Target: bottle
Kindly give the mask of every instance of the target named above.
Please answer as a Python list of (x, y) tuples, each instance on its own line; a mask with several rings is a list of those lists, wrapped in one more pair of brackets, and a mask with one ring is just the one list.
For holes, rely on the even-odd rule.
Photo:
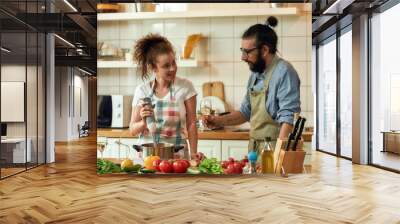
[(254, 151), (250, 151), (248, 155), (249, 164), (249, 168), (248, 173), (250, 174), (254, 174), (256, 173), (256, 169), (257, 153)]
[(271, 138), (267, 137), (266, 139), (265, 137), (265, 144), (263, 149), (261, 153), (261, 167), (262, 173), (274, 173), (274, 151), (271, 146), (270, 141), (271, 143)]

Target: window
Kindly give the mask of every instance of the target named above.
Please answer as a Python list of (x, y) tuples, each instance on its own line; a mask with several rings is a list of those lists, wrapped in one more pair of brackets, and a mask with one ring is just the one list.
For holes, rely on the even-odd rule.
[(336, 98), (337, 94), (336, 87), (336, 40), (334, 36), (331, 40), (319, 45), (318, 52), (318, 103), (317, 101), (318, 109), (318, 142), (317, 149), (336, 154), (337, 133), (336, 122)]
[(397, 170), (400, 170), (400, 102), (399, 98), (400, 92), (400, 64), (398, 61), (398, 54), (400, 51), (400, 46), (398, 42), (400, 38), (400, 34), (396, 28), (400, 19), (400, 5), (397, 5), (381, 13), (374, 15), (371, 20), (371, 38), (372, 42), (371, 57), (371, 100), (370, 98), (371, 109), (370, 113), (372, 123), (371, 127), (372, 153), (371, 155), (373, 164)]
[(351, 25), (350, 28), (351, 29), (340, 36), (340, 154), (345, 157), (352, 158), (352, 38)]

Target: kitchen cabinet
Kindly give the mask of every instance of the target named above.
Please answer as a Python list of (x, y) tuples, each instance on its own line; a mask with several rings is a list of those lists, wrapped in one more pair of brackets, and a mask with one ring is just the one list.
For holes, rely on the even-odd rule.
[(198, 140), (198, 152), (202, 152), (207, 158), (216, 158), (219, 160), (221, 160), (221, 141), (219, 140)]
[(232, 157), (236, 160), (240, 160), (244, 158), (248, 153), (248, 141), (234, 140), (223, 140), (222, 143), (222, 160), (226, 160), (230, 157)]

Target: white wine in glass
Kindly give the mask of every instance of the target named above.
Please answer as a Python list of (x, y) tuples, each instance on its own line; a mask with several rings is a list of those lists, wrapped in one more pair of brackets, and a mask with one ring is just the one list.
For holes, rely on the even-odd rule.
[(201, 114), (207, 116), (207, 115), (211, 115), (212, 109), (211, 101), (208, 99), (203, 99), (200, 106), (200, 110)]
[(100, 153), (101, 155), (101, 159), (103, 159), (103, 153), (105, 149), (106, 145), (107, 144), (101, 143), (97, 143), (97, 149)]

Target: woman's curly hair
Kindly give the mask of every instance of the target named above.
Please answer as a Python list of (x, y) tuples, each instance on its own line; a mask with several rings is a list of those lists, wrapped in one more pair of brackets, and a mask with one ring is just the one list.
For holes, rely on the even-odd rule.
[(164, 37), (158, 34), (149, 34), (138, 40), (134, 48), (134, 59), (137, 63), (138, 67), (137, 71), (142, 79), (143, 80), (147, 79), (150, 76), (149, 71), (155, 68), (156, 64), (156, 59), (158, 55), (162, 54), (171, 53), (175, 54), (174, 48), (170, 42)]

